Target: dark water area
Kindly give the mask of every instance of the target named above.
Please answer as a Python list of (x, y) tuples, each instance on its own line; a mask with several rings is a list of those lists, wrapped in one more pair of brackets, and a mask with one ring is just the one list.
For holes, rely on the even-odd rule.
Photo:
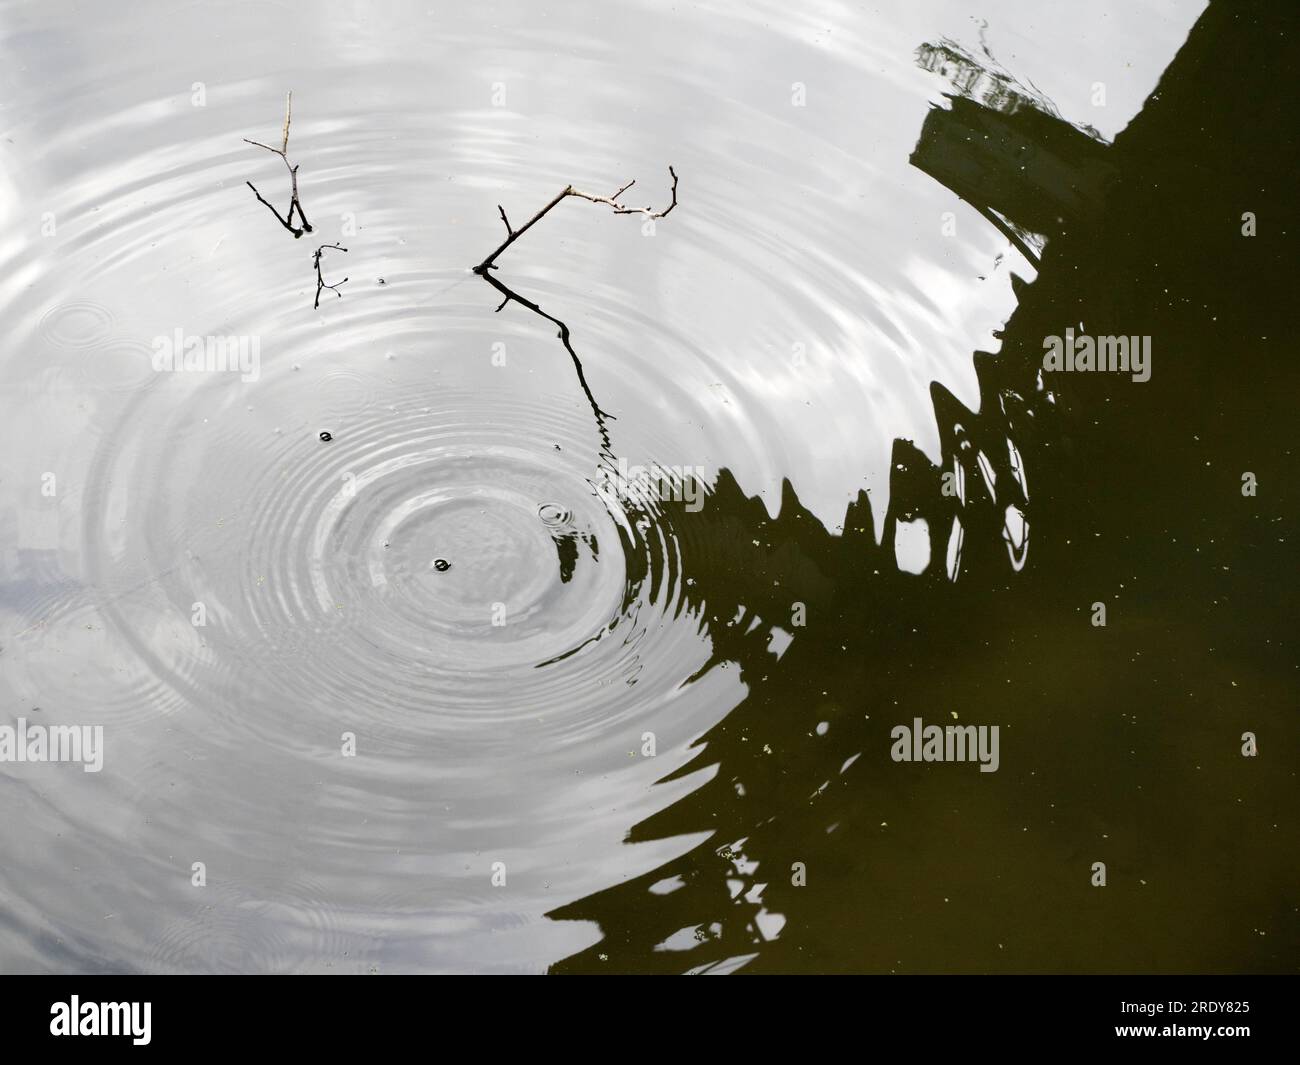
[[(1290, 349), (1295, 298), (1298, 12), (1289, 3), (1166, 2), (972, 8), (956, 0), (847, 11), (837, 5), (600, 6), (256, 5), (0, 6), (4, 245), (0, 253), (0, 726), (102, 726), (103, 767), (0, 761), (0, 972), (524, 972), (581, 973), (1294, 972), (1300, 959), (1294, 413), (1300, 375)], [(996, 764), (899, 761), (894, 730), (922, 724), (999, 729)], [(1068, 335), (1146, 342), (1143, 372), (1045, 371), (1045, 339)], [(159, 372), (156, 339), (256, 338), (252, 371)], [(663, 218), (566, 198), (479, 275), (472, 268), (525, 220), (569, 184), (606, 196), (635, 177), (623, 201)], [(276, 224), (290, 200), (285, 166), (243, 137), (279, 146), (287, 90), (302, 217)]]

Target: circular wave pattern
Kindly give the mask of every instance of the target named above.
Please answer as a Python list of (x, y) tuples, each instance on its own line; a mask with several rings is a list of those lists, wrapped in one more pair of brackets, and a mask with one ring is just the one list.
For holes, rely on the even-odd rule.
[[(673, 641), (699, 638), (692, 624), (673, 624), (681, 608), (675, 531), (650, 498), (595, 489), (602, 461), (588, 411), (559, 399), (402, 385), (341, 417), (327, 443), (312, 424), (278, 425), (297, 388), (312, 388), (310, 366), (294, 370), (286, 357), (264, 372), (255, 405), (230, 396), (217, 413), (211, 393), (233, 387), (227, 382), (202, 382), (175, 404), (161, 431), (189, 439), (164, 458), (147, 459), (147, 438), (160, 424), (132, 409), (98, 454), (96, 480), (151, 483), (128, 519), (152, 552), (165, 557), (179, 538), (188, 548), (166, 580), (142, 586), (130, 600), (105, 604), (136, 649), (227, 728), (256, 734), (265, 742), (301, 752), (314, 715), (340, 713), (405, 749), (427, 749), (430, 741), (508, 751), (523, 724), (556, 744), (631, 734), (625, 723), (670, 694), (682, 680)], [(202, 607), (204, 654), (187, 652), (168, 665), (138, 624), (149, 603), (177, 618)], [(121, 569), (108, 550), (116, 511), (105, 498), (89, 507), (85, 548), (104, 580)], [(257, 704), (281, 708), (277, 715), (248, 714), (247, 681), (254, 674)], [(135, 397), (141, 411), (163, 399), (160, 390)]]
[(141, 339), (133, 337), (114, 336), (91, 342), (82, 361), (81, 370), (86, 386), (95, 391), (130, 393), (157, 385), (160, 376), (153, 370), (153, 347)]
[(96, 345), (106, 339), (113, 325), (113, 314), (108, 307), (90, 300), (76, 300), (52, 307), (40, 320), (39, 331), (42, 338), (57, 347), (68, 348), (84, 348)]
[[(599, 715), (589, 693), (606, 675), (617, 675), (637, 643), (617, 638), (633, 606), (672, 612), (674, 589), (661, 587), (659, 602), (624, 600), (629, 594), (625, 550), (649, 559), (653, 552), (628, 515), (613, 514), (587, 484), (580, 443), (557, 453), (551, 440), (566, 440), (563, 422), (546, 427), (546, 409), (484, 411), (481, 397), (440, 396), (429, 409), (356, 418), (326, 446), (307, 441), (273, 469), (249, 489), (244, 570), (228, 612), (250, 622), (242, 638), (249, 655), (269, 659), (278, 690), (375, 704), (375, 713), (434, 731), (461, 724), (502, 727), (542, 706), (569, 708), (556, 726), (568, 734), (618, 717), (614, 707)], [(594, 635), (605, 633), (591, 654), (572, 654)], [(531, 416), (537, 431), (520, 432)], [(541, 501), (563, 497), (563, 506)]]
[[(259, 53), (256, 79), (209, 85), (205, 107), (175, 93), (193, 78), (183, 69), (91, 71), (56, 104), (47, 159), (59, 235), (39, 247), (40, 270), (0, 270), (0, 299), (17, 354), (2, 370), (24, 388), (53, 367), (73, 392), (54, 426), (45, 406), (15, 415), (43, 465), (18, 471), (25, 487), (47, 468), (77, 490), (50, 504), (48, 532), (24, 515), (14, 628), (4, 649), (14, 688), (63, 720), (103, 723), (109, 750), (102, 775), (64, 774), (48, 792), (37, 827), (0, 829), (0, 844), (31, 859), (0, 871), (0, 891), (21, 915), (19, 963), (39, 956), (51, 930), (103, 964), (170, 971), (304, 968), (337, 958), (544, 965), (561, 922), (541, 922), (563, 886), (571, 899), (626, 876), (623, 834), (656, 806), (667, 751), (682, 752), (736, 704), (743, 684), (729, 676), (692, 684), (711, 651), (683, 578), (682, 543), (694, 536), (656, 496), (726, 462), (749, 491), (776, 490), (791, 469), (817, 469), (802, 439), (835, 456), (890, 390), (844, 379), (828, 355), (860, 340), (859, 234), (845, 225), (840, 181), (791, 188), (756, 146), (788, 136), (809, 159), (829, 145), (787, 102), (721, 107), (731, 96), (662, 58), (650, 59), (661, 87), (639, 123), (623, 48), (575, 33), (580, 79), (548, 62), (509, 86), (510, 108), (493, 108), (479, 84), (501, 55), (551, 54), (550, 30), (505, 28), (515, 41), (469, 58), (451, 41), (448, 86), (424, 46), (399, 59), (338, 62), (337, 39), (302, 69), (284, 70), (280, 41), (317, 28), (281, 24), (275, 6), (232, 4), (221, 31)], [(506, 301), (466, 270), (501, 239), (497, 202), (518, 222), (568, 183), (610, 190), (636, 176), (638, 203), (665, 195), (667, 162), (682, 172), (681, 207), (652, 230), (588, 204), (567, 203), (503, 257), (497, 276), (544, 310)], [(257, 340), (255, 373), (154, 371), (150, 339), (197, 336)], [(281, 162), (241, 141), (276, 137), (286, 85), (296, 92), (291, 150), (314, 235), (292, 240), (243, 184), (249, 179), (282, 211), (287, 190)], [(115, 884), (111, 919), (65, 881), (67, 846), (28, 843), (92, 837), (95, 884)], [(326, 281), (352, 279), (313, 309), (312, 247), (336, 240), (350, 250), (326, 258)], [(189, 882), (191, 862), (205, 861), (212, 887), (201, 897)], [(658, 733), (660, 762), (639, 755), (644, 731)], [(493, 891), (492, 863), (509, 867), (509, 892)], [(545, 100), (572, 123), (528, 111)], [(738, 322), (751, 309), (766, 311), (761, 329)]]

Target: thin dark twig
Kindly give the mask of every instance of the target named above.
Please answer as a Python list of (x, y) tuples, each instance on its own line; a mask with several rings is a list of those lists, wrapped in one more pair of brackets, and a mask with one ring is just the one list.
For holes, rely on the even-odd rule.
[[(275, 208), (265, 200), (251, 182), (247, 182), (259, 200), (269, 208), (280, 223), (298, 239), (306, 232), (312, 232), (313, 228), (306, 218), (300, 203), (297, 176), (298, 166), (289, 162), (287, 154), (291, 120), (292, 91), (288, 92), (286, 100), (286, 113), (282, 136), (282, 147), (278, 149), (244, 137), (245, 142), (264, 149), (280, 156), (288, 171), (291, 179), (291, 200), (288, 210), (283, 218)], [(301, 222), (301, 227), (294, 226), (293, 219), (295, 209)]]
[(677, 205), (678, 178), (673, 167), (668, 167), (672, 180), (670, 205), (661, 211), (656, 211), (651, 207), (630, 207), (618, 200), (636, 181), (630, 181), (611, 196), (605, 197), (581, 191), (570, 185), (566, 187), (521, 227), (517, 229), (511, 227), (503, 208), (499, 204), (498, 209), (507, 231), (506, 240), (500, 245), (473, 270), (484, 277), (490, 269), (495, 269), (494, 262), (503, 252), (564, 199), (571, 196), (611, 207), (616, 214), (642, 214), (651, 219), (659, 219), (667, 216)]
[[(608, 422), (616, 420), (615, 416), (607, 413), (597, 403), (585, 376), (582, 364), (572, 344), (569, 327), (561, 319), (544, 311), (539, 305), (512, 290), (486, 270), (479, 275), (503, 296), (497, 312), (513, 301), (558, 327), (558, 336), (574, 365), (580, 385), (593, 413), (600, 442), (597, 464), (597, 477), (587, 480), (594, 493), (611, 506), (609, 493), (623, 472), (614, 453)], [(639, 556), (632, 556), (620, 610), (625, 612), (636, 601), (643, 582), (650, 577), (650, 569)], [(636, 522), (645, 512), (635, 499), (624, 495), (620, 506), (630, 520)], [(538, 664), (538, 669), (580, 652), (585, 645), (600, 638), (599, 632), (585, 642), (553, 659), (549, 659)]]
[(559, 328), (558, 336), (573, 362), (579, 382), (593, 412), (602, 444), (602, 457), (612, 457), (611, 441), (606, 422), (618, 419), (600, 408), (587, 382), (582, 364), (571, 342), (569, 327), (563, 321), (541, 309), (539, 305), (523, 297), (484, 270), (479, 274), (503, 296), (502, 301), (495, 311), (499, 312), (513, 301), (554, 324)]
[(321, 260), (323, 251), (329, 247), (346, 253), (348, 249), (336, 244), (324, 244), (317, 248), (314, 254), (314, 262), (317, 278), (317, 288), (314, 309), (318, 309), (321, 294), (324, 289), (330, 289), (341, 299), (341, 293), (337, 291), (340, 286), (348, 281), (348, 277), (334, 284), (329, 284), (324, 281), (321, 269)]
[(611, 207), (618, 214), (643, 214), (652, 219), (664, 218), (677, 206), (678, 177), (673, 167), (668, 167), (672, 180), (670, 205), (661, 211), (656, 211), (651, 207), (628, 207), (619, 200), (636, 182), (630, 181), (608, 197), (598, 196), (575, 189), (571, 184), (567, 186), (518, 229), (512, 226), (503, 206), (498, 205), (498, 211), (506, 231), (506, 239), (472, 271), (489, 283), (503, 297), (496, 309), (497, 314), (510, 303), (515, 302), (550, 322), (558, 328), (558, 337), (573, 362), (579, 383), (593, 413), (601, 443), (601, 461), (613, 460), (611, 437), (606, 423), (617, 419), (599, 406), (586, 379), (582, 363), (572, 345), (569, 327), (560, 319), (546, 312), (536, 303), (520, 295), (490, 274), (496, 269), (495, 261), (504, 251), (563, 200), (571, 196)]
[(254, 191), (256, 198), (268, 208), (273, 214), (278, 222), (292, 233), (296, 238), (302, 236), (303, 230), (297, 228), (292, 225), (285, 219), (280, 217), (279, 212), (267, 201), (263, 198), (254, 185), (250, 182), (245, 183)]

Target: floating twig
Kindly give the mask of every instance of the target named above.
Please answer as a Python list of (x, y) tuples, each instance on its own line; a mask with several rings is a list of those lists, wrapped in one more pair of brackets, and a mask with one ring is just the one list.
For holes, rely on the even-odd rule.
[(567, 186), (518, 230), (512, 227), (502, 205), (497, 206), (507, 233), (505, 241), (500, 245), (474, 269), (475, 273), (485, 276), (488, 270), (495, 269), (495, 260), (518, 239), (565, 198), (574, 197), (611, 207), (615, 214), (641, 214), (651, 219), (659, 219), (668, 215), (677, 206), (677, 194), (678, 178), (673, 167), (668, 167), (672, 181), (670, 206), (658, 212), (651, 207), (632, 207), (624, 204), (618, 200), (636, 181), (631, 181), (619, 189), (611, 197), (599, 196), (576, 189), (572, 185)]
[(321, 259), (323, 251), (328, 248), (339, 250), (346, 253), (348, 249), (336, 244), (324, 244), (317, 248), (314, 254), (314, 262), (317, 278), (317, 288), (314, 309), (318, 309), (320, 296), (324, 289), (329, 289), (341, 298), (341, 293), (337, 292), (338, 287), (350, 280), (346, 276), (342, 281), (332, 284), (325, 283), (321, 270)]
[[(297, 177), (298, 166), (290, 163), (287, 157), (287, 150), (291, 121), (292, 90), (289, 90), (286, 100), (286, 111), (282, 137), (282, 147), (278, 150), (266, 144), (245, 138), (245, 142), (264, 149), (280, 156), (289, 172), (291, 180), (291, 201), (288, 210), (283, 218), (273, 206), (263, 198), (251, 181), (246, 183), (254, 192), (258, 200), (268, 208), (284, 228), (293, 234), (295, 238), (300, 238), (304, 232), (311, 232), (313, 228), (307, 220), (300, 204)], [(295, 210), (301, 222), (301, 227), (295, 226), (293, 220)]]

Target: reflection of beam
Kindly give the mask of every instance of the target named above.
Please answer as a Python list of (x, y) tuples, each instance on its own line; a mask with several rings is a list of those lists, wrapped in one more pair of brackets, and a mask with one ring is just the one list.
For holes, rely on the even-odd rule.
[[(986, 214), (991, 209), (1027, 231), (1057, 236), (1072, 223), (1099, 210), (1105, 189), (1116, 172), (1108, 157), (1109, 149), (1059, 118), (1028, 107), (1008, 115), (962, 97), (950, 97), (951, 109), (933, 108), (927, 116), (910, 162)], [(995, 222), (1005, 234), (1008, 228)], [(1014, 241), (1024, 251), (1022, 241)]]
[(972, 203), (971, 206), (1004, 235), (1021, 253), (1027, 260), (1037, 268), (1040, 263), (1039, 256), (1015, 230), (1005, 222), (993, 211), (977, 203)]
[(956, 88), (961, 96), (976, 100), (986, 106), (1008, 114), (1027, 107), (1044, 111), (1055, 116), (1060, 116), (1054, 105), (1035, 88), (1025, 88), (1006, 69), (1001, 69), (985, 46), (985, 58), (981, 59), (968, 52), (954, 41), (945, 38), (936, 44), (923, 44), (916, 50), (917, 66), (944, 77)]

